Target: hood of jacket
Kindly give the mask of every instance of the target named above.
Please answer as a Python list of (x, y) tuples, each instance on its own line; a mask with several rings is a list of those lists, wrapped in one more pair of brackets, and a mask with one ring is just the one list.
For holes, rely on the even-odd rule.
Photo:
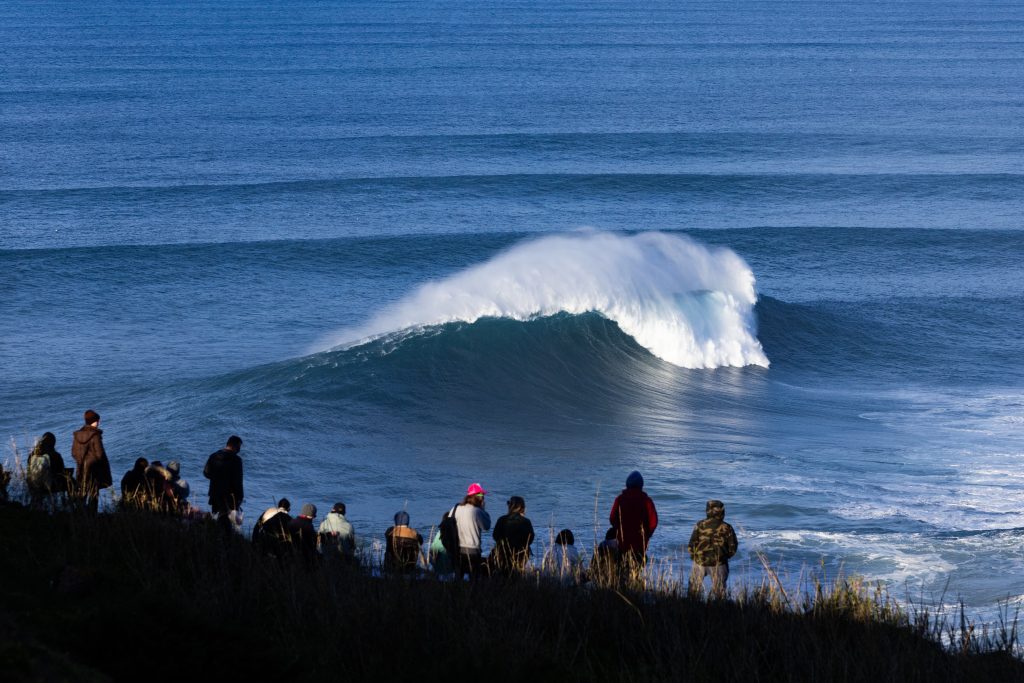
[(75, 432), (73, 436), (74, 440), (78, 443), (84, 445), (97, 436), (102, 434), (102, 430), (87, 424), (80, 430)]

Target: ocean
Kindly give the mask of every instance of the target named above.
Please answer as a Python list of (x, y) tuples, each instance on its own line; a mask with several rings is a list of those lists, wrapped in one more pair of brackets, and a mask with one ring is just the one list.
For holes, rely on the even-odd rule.
[(0, 427), (8, 465), (44, 431), (54, 431), (65, 458), (84, 409), (99, 411), (116, 480), (139, 457), (180, 461), (197, 503), (205, 504), (204, 460), (234, 432), (244, 438), (247, 524), (281, 495), (326, 511), (342, 500), (362, 540), (376, 543), (400, 508), (424, 531), (477, 480), (487, 488), (493, 517), (517, 494), (544, 539), (568, 526), (585, 547), (604, 534), (611, 502), (633, 468), (641, 471), (661, 517), (651, 556), (686, 570), (685, 544), (709, 497), (721, 499), (741, 541), (733, 580), (760, 583), (762, 552), (792, 586), (807, 572), (859, 574), (893, 591), (986, 613), (1024, 599), (1024, 341), (1024, 4), (997, 2), (720, 3), (254, 2), (0, 2)]

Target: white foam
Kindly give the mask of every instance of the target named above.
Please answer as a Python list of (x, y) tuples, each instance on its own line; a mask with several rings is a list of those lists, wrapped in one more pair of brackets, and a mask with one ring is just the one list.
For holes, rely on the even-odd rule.
[(757, 365), (766, 367), (770, 364), (756, 336), (754, 306), (756, 302), (755, 277), (745, 262), (729, 248), (709, 248), (683, 236), (649, 233), (626, 236), (593, 231), (545, 237), (521, 243), (481, 264), (462, 271), (440, 281), (427, 283), (359, 328), (338, 331), (318, 349), (353, 346), (393, 333), (459, 321), (474, 322), (487, 316), (523, 320), (562, 313), (579, 314), (595, 311), (616, 322), (624, 332), (657, 357), (684, 368)]

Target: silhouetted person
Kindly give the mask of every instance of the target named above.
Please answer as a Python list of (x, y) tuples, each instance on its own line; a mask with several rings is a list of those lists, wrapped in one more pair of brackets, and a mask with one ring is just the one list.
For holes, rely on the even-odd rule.
[(513, 495), (507, 502), (508, 513), (499, 517), (494, 526), (493, 534), (494, 546), (490, 556), (491, 567), (499, 573), (521, 572), (529, 561), (531, 550), (531, 545), (535, 538), (534, 529), (530, 520), (525, 517), (526, 506), (524, 498)]
[(224, 448), (210, 455), (204, 468), (204, 476), (210, 480), (209, 489), (209, 503), (218, 523), (226, 530), (236, 530), (241, 524), (241, 505), (244, 498), (243, 481), (243, 464), (239, 454), (242, 444), (241, 437), (233, 435), (228, 439)]
[(170, 478), (170, 473), (160, 460), (155, 460), (150, 463), (145, 472), (146, 501), (149, 508), (163, 510), (167, 508), (166, 501), (164, 496), (166, 483)]
[(389, 572), (408, 573), (416, 570), (423, 540), (422, 536), (409, 526), (410, 520), (409, 514), (403, 510), (394, 515), (394, 525), (385, 531), (385, 549), (383, 567), (384, 571)]
[(134, 467), (123, 476), (120, 484), (122, 505), (126, 507), (143, 507), (146, 499), (146, 481), (145, 474), (149, 463), (146, 458), (140, 457), (135, 462)]
[(93, 512), (97, 511), (99, 491), (113, 484), (109, 462), (102, 441), (102, 432), (99, 428), (100, 415), (91, 409), (84, 412), (84, 426), (73, 434), (72, 456), (76, 463), (76, 472), (75, 477), (77, 493), (86, 499), (87, 509)]
[(609, 517), (611, 525), (615, 528), (621, 559), (641, 565), (645, 562), (647, 545), (658, 524), (657, 513), (653, 502), (643, 490), (644, 481), (642, 476), (638, 471), (634, 471), (627, 477), (626, 487), (614, 502)]
[(604, 578), (611, 582), (617, 581), (620, 556), (617, 537), (617, 530), (613, 526), (607, 530), (604, 540), (596, 548), (591, 562), (589, 574), (591, 579)]
[(293, 550), (307, 565), (311, 566), (318, 560), (317, 547), (317, 535), (313, 525), (313, 521), (317, 513), (315, 505), (307, 503), (302, 506), (300, 514), (289, 522), (288, 529), (290, 535)]
[(711, 576), (711, 598), (721, 598), (725, 596), (729, 570), (728, 560), (736, 554), (738, 543), (733, 527), (724, 521), (724, 504), (718, 500), (708, 500), (706, 506), (706, 518), (695, 525), (688, 544), (688, 551), (694, 562), (691, 573), (689, 590), (692, 595), (700, 595), (703, 591), (704, 577)]

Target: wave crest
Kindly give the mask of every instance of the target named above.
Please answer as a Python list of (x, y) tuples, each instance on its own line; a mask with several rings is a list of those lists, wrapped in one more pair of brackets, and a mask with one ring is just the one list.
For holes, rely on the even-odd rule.
[(586, 232), (542, 237), (519, 244), (485, 262), (419, 288), (360, 327), (339, 331), (328, 340), (327, 348), (352, 347), (389, 334), (461, 321), (471, 323), (484, 318), (505, 318), (523, 321), (563, 313), (576, 315), (595, 312), (617, 323), (620, 329), (658, 358), (685, 368), (757, 365), (767, 367), (769, 362), (757, 338), (754, 308), (757, 300), (754, 275), (742, 258), (727, 248), (709, 248), (683, 236), (652, 232), (633, 235)]

